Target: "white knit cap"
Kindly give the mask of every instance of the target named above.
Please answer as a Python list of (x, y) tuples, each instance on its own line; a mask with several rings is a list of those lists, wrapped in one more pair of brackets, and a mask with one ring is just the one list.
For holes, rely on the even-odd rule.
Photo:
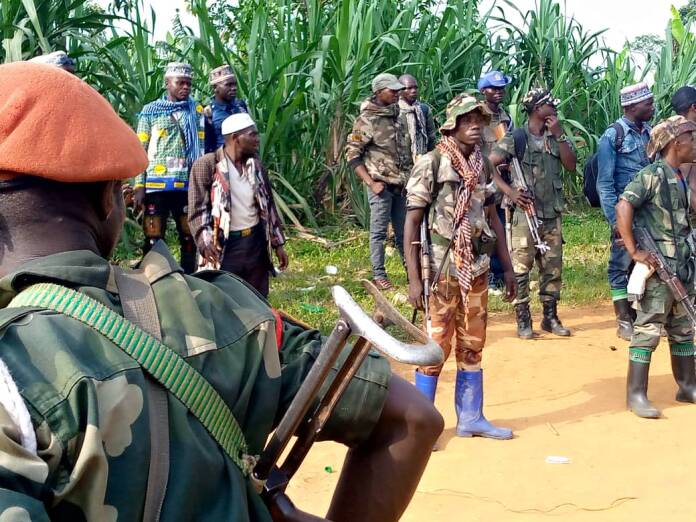
[(236, 133), (250, 127), (255, 126), (255, 122), (248, 113), (237, 113), (228, 117), (222, 122), (221, 131), (223, 136)]

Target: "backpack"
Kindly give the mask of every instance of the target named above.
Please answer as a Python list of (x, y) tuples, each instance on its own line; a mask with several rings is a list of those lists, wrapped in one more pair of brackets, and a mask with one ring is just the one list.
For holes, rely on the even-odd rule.
[[(596, 152), (585, 162), (583, 173), (583, 192), (587, 200), (591, 207), (597, 208), (601, 207), (599, 195), (597, 190), (598, 166), (598, 153)], [(616, 122), (609, 127), (615, 129), (616, 135), (614, 149), (618, 152), (622, 146), (625, 136), (623, 126)]]

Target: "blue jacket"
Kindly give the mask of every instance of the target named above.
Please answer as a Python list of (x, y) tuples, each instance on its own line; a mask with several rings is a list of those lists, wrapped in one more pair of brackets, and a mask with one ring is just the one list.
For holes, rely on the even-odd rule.
[(206, 117), (205, 124), (206, 139), (205, 142), (205, 153), (214, 152), (225, 143), (221, 131), (222, 122), (230, 115), (240, 113), (249, 113), (248, 107), (244, 101), (235, 97), (229, 104), (220, 104), (214, 99), (210, 105), (212, 112), (212, 119)]
[(602, 209), (607, 220), (612, 227), (616, 222), (615, 205), (626, 186), (638, 172), (650, 163), (646, 151), (646, 147), (649, 141), (651, 128), (648, 124), (644, 123), (640, 132), (634, 123), (622, 116), (617, 122), (624, 128), (624, 140), (619, 152), (615, 148), (616, 131), (610, 126), (600, 138), (598, 150), (598, 167), (597, 188)]

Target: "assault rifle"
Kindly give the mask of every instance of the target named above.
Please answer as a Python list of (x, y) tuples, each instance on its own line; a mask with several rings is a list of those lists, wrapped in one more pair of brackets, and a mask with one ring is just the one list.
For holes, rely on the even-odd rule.
[(635, 227), (633, 231), (634, 237), (640, 249), (652, 254), (658, 276), (667, 286), (677, 302), (681, 303), (692, 323), (696, 325), (696, 308), (691, 300), (685, 287), (676, 274), (670, 267), (649, 232), (643, 227)]
[[(539, 229), (540, 221), (537, 216), (536, 209), (533, 201), (528, 207), (524, 209), (525, 215), (535, 248), (543, 255), (551, 249), (546, 242), (541, 240)], [(518, 158), (513, 156), (510, 162), (512, 182), (513, 186), (524, 191), (528, 194), (532, 194), (527, 184), (521, 167)], [(508, 198), (507, 206), (509, 207), (511, 203)]]
[(423, 217), (420, 227), (421, 259), (421, 269), (423, 288), (423, 296), (424, 316), (426, 331), (429, 338), (431, 334), (431, 318), (429, 304), (429, 300), (431, 293), (431, 272), (430, 274), (431, 252), (428, 230), (428, 213), (426, 212)]

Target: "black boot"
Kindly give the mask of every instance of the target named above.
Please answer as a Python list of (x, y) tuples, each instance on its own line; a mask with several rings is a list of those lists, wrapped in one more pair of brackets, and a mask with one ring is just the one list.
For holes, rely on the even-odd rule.
[(696, 364), (693, 356), (684, 356), (671, 354), (671, 359), (672, 369), (675, 380), (679, 387), (675, 400), (682, 402), (696, 403)]
[(556, 300), (546, 300), (542, 302), (543, 308), (543, 318), (541, 324), (541, 328), (545, 331), (552, 333), (559, 336), (570, 336), (571, 334), (570, 330), (562, 325), (557, 315), (557, 304)]
[(533, 334), (531, 314), (528, 303), (521, 303), (516, 305), (515, 304), (515, 309), (517, 324), (517, 334), (520, 339), (533, 339)]
[(623, 340), (630, 341), (633, 334), (633, 317), (631, 313), (632, 309), (627, 299), (621, 299), (613, 302), (617, 324), (617, 336)]
[(638, 416), (644, 418), (659, 418), (661, 414), (659, 410), (654, 407), (647, 397), (648, 376), (650, 364), (646, 363), (629, 360), (629, 365), (627, 381), (627, 407)]

